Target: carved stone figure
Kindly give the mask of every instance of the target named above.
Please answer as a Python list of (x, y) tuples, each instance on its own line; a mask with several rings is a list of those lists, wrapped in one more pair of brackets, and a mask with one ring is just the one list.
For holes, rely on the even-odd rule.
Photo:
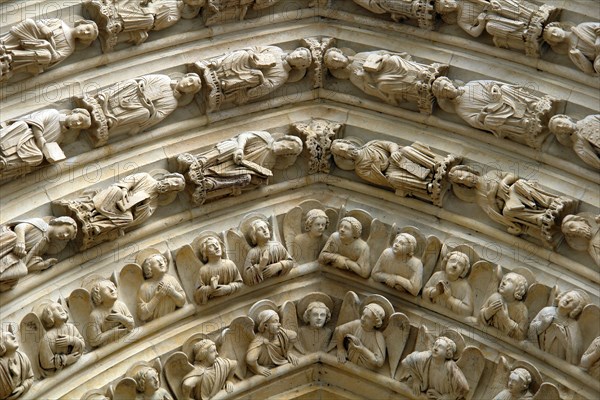
[(296, 265), (295, 261), (280, 242), (272, 240), (271, 230), (266, 220), (260, 218), (253, 221), (250, 226), (249, 235), (252, 246), (246, 257), (243, 274), (244, 282), (248, 285), (253, 285), (261, 282), (266, 279), (287, 274)]
[(445, 111), (456, 114), (472, 127), (493, 133), (496, 137), (508, 139), (538, 149), (548, 134), (547, 123), (554, 114), (560, 102), (551, 96), (546, 95), (539, 97), (530, 93), (522, 87), (498, 81), (488, 80), (479, 80), (471, 81), (459, 86), (446, 77), (439, 77), (433, 84), (433, 92), (441, 108)]
[(542, 43), (542, 34), (545, 25), (558, 17), (560, 10), (553, 6), (544, 4), (539, 5), (523, 0), (444, 0), (444, 7), (438, 9), (441, 15), (456, 14), (457, 22), (460, 27), (471, 36), (478, 37), (485, 31), (492, 36), (496, 47), (521, 50), (531, 57), (539, 57)]
[(137, 362), (128, 369), (124, 377), (119, 380), (110, 390), (113, 399), (150, 400), (173, 400), (173, 398), (166, 389), (161, 387), (160, 377), (162, 368), (159, 358), (150, 363), (146, 362)]
[(497, 367), (491, 379), (486, 386), (487, 392), (482, 396), (495, 400), (559, 400), (562, 398), (557, 387), (553, 384), (548, 382), (544, 382), (539, 370), (527, 361), (514, 361), (511, 366), (503, 355), (499, 359), (496, 363)]
[(0, 399), (5, 400), (11, 400), (19, 398), (31, 388), (34, 378), (30, 361), (25, 354), (17, 350), (19, 346), (15, 336), (11, 330), (0, 332)]
[(600, 22), (584, 22), (572, 27), (569, 23), (552, 22), (545, 27), (543, 34), (543, 38), (551, 47), (554, 52), (561, 54), (567, 54), (572, 62), (582, 71), (589, 74), (600, 73)]
[(172, 113), (177, 107), (188, 103), (201, 88), (201, 82), (199, 76), (194, 73), (189, 73), (178, 79), (173, 79), (167, 75), (161, 74), (150, 74), (119, 82), (94, 94), (86, 93), (82, 96), (75, 96), (75, 102), (89, 111), (92, 118), (92, 127), (90, 131), (93, 140), (96, 147), (104, 145), (110, 136), (124, 133), (137, 134), (159, 123)]
[(312, 62), (312, 56), (308, 49), (301, 47), (289, 52), (287, 52), (276, 46), (263, 46), (237, 50), (227, 54), (203, 61), (196, 62), (192, 66), (203, 78), (206, 88), (205, 102), (208, 112), (218, 111), (223, 104), (230, 104), (241, 105), (267, 95), (286, 83), (296, 82), (303, 78)]
[(531, 322), (528, 334), (528, 338), (542, 350), (548, 353), (567, 361), (572, 364), (579, 365), (582, 352), (582, 334), (577, 320), (583, 309), (590, 302), (586, 294), (577, 290), (573, 290), (567, 292), (561, 293), (556, 297), (557, 305), (543, 308)]
[(240, 134), (231, 139), (219, 143), (211, 150), (194, 156), (188, 153), (181, 154), (177, 158), (178, 168), (195, 187), (192, 197), (194, 204), (201, 205), (208, 199), (213, 199), (230, 195), (239, 195), (243, 189), (250, 189), (260, 185), (266, 185), (273, 174), (271, 169), (285, 169), (294, 164), (303, 147), (302, 142), (299, 137), (287, 135), (276, 139), (268, 132), (264, 131), (249, 131)]
[(59, 210), (74, 217), (82, 225), (81, 250), (86, 249), (99, 243), (112, 240), (123, 235), (125, 230), (135, 227), (149, 219), (159, 206), (171, 203), (175, 198), (178, 192), (183, 190), (185, 186), (185, 178), (180, 174), (175, 173), (154, 177), (148, 173), (142, 172), (127, 176), (105, 189), (84, 192), (79, 197), (69, 200), (57, 200), (52, 203), (55, 213)]
[(438, 8), (444, 3), (444, 0), (437, 0), (433, 2), (426, 0), (354, 0), (355, 3), (376, 14), (381, 14), (390, 13), (393, 20), (397, 22), (408, 20), (416, 20), (420, 28), (424, 29), (433, 30), (435, 26)]
[(493, 400), (528, 400), (533, 399), (533, 394), (528, 390), (532, 382), (532, 377), (528, 370), (524, 368), (516, 368), (510, 372), (507, 384), (505, 389), (496, 395)]
[(132, 331), (134, 327), (134, 320), (126, 305), (118, 300), (118, 296), (116, 287), (114, 283), (107, 279), (100, 279), (91, 286), (90, 295), (92, 303), (94, 307), (89, 318), (88, 334), (89, 344), (93, 347), (99, 347), (113, 341), (117, 340)]
[(304, 136), (304, 140), (307, 149), (310, 155), (308, 173), (309, 174), (321, 173), (330, 173), (330, 164), (331, 154), (330, 149), (332, 142), (339, 134), (343, 125), (336, 122), (323, 119), (317, 119), (313, 118), (309, 123), (298, 122), (290, 125), (299, 133)]
[(137, 314), (139, 319), (146, 322), (159, 318), (170, 313), (183, 306), (186, 302), (185, 293), (183, 289), (175, 277), (168, 274), (169, 262), (167, 258), (159, 253), (148, 256), (141, 265), (144, 281), (139, 288), (137, 299)]
[(450, 169), (449, 178), (453, 185), (453, 191), (461, 200), (477, 203), (482, 210), (494, 221), (507, 227), (507, 231), (514, 235), (526, 234), (540, 239), (545, 246), (552, 247), (556, 246), (557, 237), (560, 233), (558, 223), (567, 215), (573, 212), (578, 204), (577, 200), (562, 196), (553, 194), (543, 189), (535, 183), (518, 177), (510, 172), (491, 170), (482, 175), (470, 167), (459, 165)]
[(510, 337), (520, 341), (526, 338), (529, 320), (527, 307), (522, 300), (527, 293), (528, 283), (525, 277), (516, 273), (508, 273), (503, 277), (498, 289), (497, 293), (492, 294), (486, 301), (480, 311), (480, 319), (482, 323), (495, 327)]
[(430, 114), (433, 109), (433, 103), (435, 99), (432, 92), (432, 85), (436, 78), (445, 74), (449, 65), (435, 63), (428, 65), (412, 61), (412, 57), (405, 53), (394, 53), (383, 50), (358, 53), (354, 55), (347, 55), (337, 48), (330, 48), (324, 54), (324, 64), (337, 79), (348, 79), (358, 88), (365, 93), (378, 98), (390, 104), (395, 105), (406, 102), (413, 103), (417, 105), (420, 112)]
[(590, 115), (577, 122), (567, 115), (554, 115), (549, 122), (549, 129), (557, 138), (560, 143), (573, 149), (579, 158), (580, 158), (587, 164), (596, 169), (600, 169), (600, 114)]
[(457, 345), (453, 340), (445, 336), (440, 336), (435, 341), (430, 350), (413, 352), (404, 359), (401, 364), (401, 373), (400, 380), (405, 383), (412, 389), (414, 396), (420, 396), (424, 394), (430, 399), (463, 399), (469, 391), (469, 384), (463, 372), (454, 360), (457, 350)]
[[(286, 302), (282, 307), (282, 312), (284, 323), (288, 317), (296, 322), (298, 318), (305, 323), (297, 329), (298, 335), (298, 340), (294, 343), (294, 347), (302, 354), (308, 354), (320, 351), (326, 351), (332, 335), (332, 329), (327, 326), (331, 318), (331, 314), (333, 307), (333, 301), (329, 296), (321, 292), (313, 292), (300, 299), (295, 307), (292, 302)], [(287, 315), (288, 311), (290, 315)]]
[[(137, 0), (113, 0), (109, 2), (102, 0), (84, 0), (83, 5), (85, 9), (98, 24), (100, 31), (100, 39), (103, 53), (111, 52), (120, 40), (124, 39), (128, 43), (139, 45), (147, 39), (149, 31), (157, 31), (165, 29), (177, 23), (180, 19), (197, 15), (200, 6), (204, 4), (206, 0), (149, 0), (145, 1)], [(192, 7), (196, 12), (189, 15), (185, 14)]]
[(330, 220), (327, 214), (322, 209), (312, 209), (307, 212), (304, 223), (304, 233), (299, 234), (294, 237), (291, 247), (292, 257), (300, 264), (317, 260), (321, 251), (327, 242), (329, 236), (325, 232), (328, 228)]
[(203, 10), (203, 16), (206, 26), (208, 26), (230, 22), (244, 20), (249, 9), (256, 10), (262, 10), (276, 4), (281, 0), (207, 0), (206, 5)]
[(589, 346), (584, 353), (581, 358), (580, 367), (584, 369), (593, 377), (597, 380), (600, 380), (600, 337), (596, 337)]
[(59, 146), (66, 132), (77, 132), (81, 129), (86, 129), (90, 127), (91, 121), (89, 113), (84, 109), (64, 110), (46, 109), (15, 119), (6, 121), (0, 124), (0, 177), (14, 177), (28, 173), (32, 168), (41, 164), (44, 160), (50, 163), (55, 163), (66, 158)]
[(384, 250), (374, 267), (371, 276), (376, 281), (384, 283), (389, 286), (398, 290), (407, 292), (416, 297), (422, 288), (423, 272), (423, 264), (414, 254), (417, 244), (415, 237), (407, 233), (400, 233), (396, 237), (391, 247)]
[(54, 265), (58, 260), (54, 258), (43, 259), (42, 256), (46, 254), (57, 254), (65, 248), (69, 241), (75, 238), (77, 231), (77, 226), (74, 220), (68, 217), (46, 218), (34, 218), (10, 222), (0, 226), (0, 292), (10, 290), (18, 283), (19, 279), (25, 276), (29, 272), (44, 270)]
[(95, 40), (98, 34), (98, 29), (94, 21), (82, 20), (77, 20), (73, 28), (62, 20), (53, 18), (49, 19), (35, 20), (27, 18), (12, 27), (0, 37), (0, 82), (7, 82), (15, 73), (24, 72), (29, 74), (36, 75), (58, 64), (70, 56), (75, 50), (77, 42), (81, 42), (81, 47), (87, 47)]
[(387, 357), (389, 362), (391, 376), (394, 377), (407, 340), (410, 327), (408, 319), (404, 314), (395, 312), (390, 302), (381, 295), (370, 295), (360, 303), (358, 298), (354, 292), (348, 292), (344, 299), (338, 320), (338, 325), (333, 334), (331, 346), (336, 348), (338, 362), (343, 363), (349, 361), (361, 367), (373, 370), (377, 370), (382, 367)]
[(364, 278), (368, 278), (371, 272), (369, 245), (361, 237), (363, 227), (360, 221), (353, 217), (344, 217), (339, 221), (338, 231), (332, 234), (325, 245), (319, 256), (319, 263), (340, 269), (351, 271)]
[(177, 399), (188, 400), (208, 400), (224, 389), (230, 394), (233, 390), (233, 376), (238, 366), (238, 362), (234, 360), (220, 357), (215, 342), (200, 335), (195, 335), (184, 343), (182, 352), (176, 352), (168, 358), (165, 367), (165, 373), (167, 380)]
[(600, 215), (595, 216), (588, 213), (583, 213), (576, 215), (568, 215), (562, 219), (561, 230), (568, 245), (572, 248), (579, 251), (587, 251), (594, 261), (597, 266), (600, 266)]
[(460, 162), (461, 158), (451, 154), (444, 156), (434, 153), (429, 147), (418, 142), (402, 147), (392, 142), (380, 140), (372, 140), (361, 146), (349, 140), (339, 139), (333, 141), (331, 149), (336, 165), (340, 168), (346, 170), (353, 170), (360, 178), (377, 185), (390, 187), (396, 190), (396, 195), (416, 197), (442, 207), (443, 195), (450, 186), (447, 178), (447, 174), (450, 168)]
[(466, 316), (471, 316), (473, 313), (473, 294), (471, 286), (466, 277), (470, 270), (470, 259), (466, 254), (459, 251), (452, 251), (446, 255), (442, 261), (441, 266), (442, 270), (434, 273), (425, 285), (422, 296), (423, 298), (448, 309), (459, 315)]

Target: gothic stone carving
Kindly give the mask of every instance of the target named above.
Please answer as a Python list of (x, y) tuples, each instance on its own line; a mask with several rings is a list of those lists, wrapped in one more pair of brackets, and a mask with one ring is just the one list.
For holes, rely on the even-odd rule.
[(573, 26), (569, 23), (564, 23), (554, 22), (547, 25), (544, 30), (543, 35), (544, 40), (551, 46), (553, 51), (560, 54), (567, 54), (572, 62), (582, 71), (589, 74), (600, 73), (600, 51), (599, 47), (600, 39), (600, 22), (586, 22)]
[(306, 147), (310, 156), (308, 163), (308, 174), (323, 173), (329, 173), (331, 156), (330, 148), (333, 140), (337, 138), (341, 131), (343, 124), (323, 119), (316, 119), (312, 118), (309, 123), (300, 122), (291, 124), (292, 128), (302, 137), (303, 136)]
[(117, 382), (114, 387), (112, 396), (114, 400), (120, 399), (145, 400), (173, 400), (173, 398), (166, 389), (162, 388), (160, 378), (162, 368), (159, 358), (150, 363), (146, 362), (136, 362), (128, 369), (124, 377)]
[(23, 353), (17, 350), (19, 346), (16, 338), (13, 332), (10, 330), (0, 332), (0, 399), (5, 400), (11, 400), (19, 398), (31, 388), (34, 378), (31, 364), (27, 356)]
[(420, 112), (430, 114), (432, 111), (435, 98), (432, 92), (432, 85), (436, 78), (447, 73), (448, 65), (435, 63), (428, 65), (412, 61), (412, 57), (405, 53), (394, 53), (383, 50), (363, 52), (352, 55), (346, 55), (341, 49), (331, 48), (324, 54), (324, 64), (337, 79), (348, 79), (363, 92), (376, 97), (390, 104), (395, 105), (406, 102), (416, 104)]
[(581, 213), (577, 215), (567, 215), (563, 220), (561, 226), (561, 230), (565, 237), (567, 244), (572, 248), (579, 251), (587, 251), (597, 266), (600, 266), (600, 215), (594, 215), (587, 213)]
[(0, 226), (0, 292), (10, 290), (18, 283), (19, 279), (25, 276), (28, 272), (39, 271), (49, 268), (57, 262), (56, 258), (43, 259), (42, 256), (46, 254), (56, 254), (63, 250), (70, 240), (74, 239), (77, 233), (77, 226), (74, 220), (68, 217), (45, 217), (27, 219), (20, 221), (14, 221)]
[(600, 380), (600, 336), (595, 338), (583, 354), (581, 359), (580, 366), (584, 369), (593, 377), (597, 380)]
[[(294, 347), (302, 354), (307, 354), (319, 351), (326, 351), (332, 335), (332, 329), (326, 326), (330, 321), (334, 304), (332, 299), (324, 293), (318, 292), (312, 292), (301, 299), (295, 304), (292, 302), (287, 302), (282, 306), (282, 310), (284, 325), (294, 327), (293, 329), (298, 332), (298, 340), (294, 343)], [(298, 327), (298, 319), (305, 323)]]
[(207, 0), (207, 4), (203, 9), (203, 17), (205, 25), (208, 26), (230, 22), (244, 20), (249, 9), (256, 10), (263, 10), (276, 4), (281, 0)]
[(53, 201), (52, 205), (55, 213), (69, 214), (81, 224), (81, 234), (78, 238), (81, 251), (103, 242), (113, 240), (123, 235), (125, 230), (138, 226), (150, 218), (159, 206), (171, 203), (175, 198), (178, 192), (183, 190), (185, 186), (185, 180), (183, 176), (177, 173), (167, 174), (156, 172), (155, 177), (148, 173), (143, 172), (127, 176), (107, 188), (100, 190), (84, 191), (78, 198)]
[(548, 382), (544, 382), (539, 370), (527, 361), (517, 361), (509, 364), (505, 357), (501, 356), (497, 364), (496, 371), (493, 376), (493, 380), (488, 386), (487, 396), (493, 396), (493, 400), (560, 400), (561, 396), (556, 386)]
[(241, 133), (233, 138), (217, 144), (212, 149), (194, 156), (188, 153), (183, 153), (177, 157), (178, 168), (194, 186), (192, 197), (193, 202), (197, 205), (203, 204), (206, 200), (241, 194), (242, 190), (248, 190), (268, 183), (268, 179), (273, 175), (272, 169), (284, 169), (294, 164), (303, 147), (302, 142), (299, 137), (287, 135), (276, 139), (267, 131), (250, 131)]
[(6, 82), (16, 73), (24, 72), (30, 74), (36, 75), (58, 64), (74, 53), (78, 40), (84, 48), (92, 43), (98, 35), (98, 29), (94, 21), (77, 20), (72, 27), (62, 20), (53, 18), (49, 19), (37, 20), (28, 18), (13, 26), (7, 33), (0, 36), (0, 82)]
[[(567, 115), (554, 115), (549, 122), (549, 129), (557, 138), (560, 143), (573, 149), (579, 158), (580, 158), (588, 165), (596, 169), (600, 169), (600, 114), (590, 115), (577, 122)], [(598, 29), (600, 30), (600, 24)]]
[(438, 9), (444, 5), (445, 1), (441, 0), (432, 1), (428, 0), (354, 0), (355, 3), (376, 14), (381, 14), (390, 13), (393, 20), (399, 22), (406, 20), (415, 20), (420, 28), (424, 29), (433, 30), (435, 27)]
[(362, 223), (354, 217), (348, 216), (340, 220), (337, 232), (334, 232), (329, 238), (319, 256), (319, 261), (321, 264), (331, 266), (339, 269), (351, 271), (364, 278), (368, 277), (371, 271), (369, 247), (366, 241), (361, 238), (362, 230)]

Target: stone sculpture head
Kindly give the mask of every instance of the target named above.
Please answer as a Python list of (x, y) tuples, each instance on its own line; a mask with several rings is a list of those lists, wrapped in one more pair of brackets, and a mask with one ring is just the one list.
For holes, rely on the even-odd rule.
[(407, 233), (401, 233), (396, 235), (395, 239), (392, 245), (392, 250), (395, 255), (403, 255), (411, 257), (413, 256), (417, 245), (416, 239), (411, 235)]
[(449, 179), (452, 183), (460, 185), (468, 188), (472, 188), (476, 186), (479, 181), (479, 175), (475, 171), (468, 167), (463, 165), (459, 165), (451, 168), (448, 174)]
[(437, 99), (449, 99), (451, 100), (457, 98), (461, 93), (460, 91), (450, 79), (446, 77), (438, 77), (434, 82), (432, 86), (432, 90), (434, 95)]
[(561, 293), (556, 298), (558, 304), (557, 305), (559, 314), (566, 315), (570, 318), (575, 319), (580, 315), (583, 309), (587, 304), (588, 302), (582, 293), (576, 290), (572, 290), (567, 292)]
[(203, 339), (194, 344), (193, 349), (193, 356), (195, 362), (211, 366), (215, 363), (216, 358), (218, 357), (218, 353), (214, 342), (208, 339)]
[(117, 290), (115, 285), (112, 281), (108, 280), (101, 280), (93, 285), (91, 292), (91, 297), (93, 305), (96, 306), (102, 305), (106, 303), (112, 305), (116, 301), (118, 297)]
[(260, 312), (258, 316), (258, 331), (261, 333), (267, 333), (271, 335), (277, 334), (281, 325), (279, 320), (279, 316), (276, 311), (268, 309)]
[(312, 236), (316, 237), (320, 237), (329, 226), (329, 219), (327, 215), (323, 210), (319, 209), (312, 209), (307, 212), (304, 226), (306, 231)]
[(168, 263), (166, 258), (161, 254), (152, 254), (144, 260), (142, 264), (142, 268), (143, 274), (145, 279), (160, 278), (167, 272), (168, 268)]
[(385, 316), (385, 310), (379, 305), (375, 303), (369, 303), (363, 309), (360, 321), (363, 328), (368, 330), (380, 328), (383, 324)]
[(530, 373), (527, 369), (523, 368), (516, 368), (511, 371), (507, 384), (507, 388), (510, 393), (514, 396), (520, 395), (525, 393), (528, 391), (529, 387), (532, 382), (532, 378)]
[(309, 303), (309, 304), (303, 315), (303, 321), (307, 324), (314, 328), (321, 328), (330, 320), (331, 316), (331, 312), (327, 306), (324, 303), (317, 301)]
[(200, 254), (203, 262), (207, 262), (211, 258), (215, 257), (220, 259), (222, 255), (222, 248), (220, 242), (215, 236), (209, 236), (201, 241), (200, 246)]
[(470, 268), (470, 260), (468, 256), (464, 253), (459, 251), (452, 251), (446, 255), (442, 261), (442, 268), (446, 275), (449, 280), (453, 281), (459, 278), (465, 278), (469, 272)]
[(195, 73), (188, 73), (177, 81), (175, 88), (176, 91), (180, 93), (197, 93), (201, 88), (201, 81), (199, 76)]
[(357, 239), (361, 237), (362, 231), (362, 225), (356, 218), (352, 217), (345, 217), (340, 220), (338, 231), (341, 240), (348, 239)]
[(286, 60), (291, 67), (299, 69), (305, 69), (309, 67), (312, 62), (312, 58), (310, 50), (304, 47), (299, 47), (294, 50), (286, 56)]
[(156, 392), (160, 387), (160, 381), (158, 372), (154, 368), (147, 366), (141, 368), (135, 373), (134, 378), (136, 382), (136, 388), (137, 392), (150, 394)]
[(15, 336), (12, 332), (8, 331), (3, 331), (0, 335), (0, 358), (6, 354), (11, 354), (15, 352), (18, 348), (18, 343)]
[(358, 146), (354, 143), (348, 140), (341, 139), (333, 140), (330, 150), (334, 157), (335, 164), (340, 168), (344, 170), (354, 170), (355, 166), (354, 160), (358, 157)]
[(79, 20), (74, 23), (73, 37), (79, 40), (83, 47), (87, 47), (98, 37), (99, 31), (97, 26), (95, 22), (90, 20)]
[(40, 319), (45, 329), (50, 329), (54, 327), (57, 321), (62, 321), (64, 324), (68, 319), (68, 314), (64, 308), (60, 303), (55, 302), (46, 306), (43, 310)]
[(584, 218), (580, 216), (576, 215), (568, 215), (564, 217), (561, 226), (561, 230), (568, 240), (570, 238), (584, 238), (588, 240), (592, 238), (592, 228), (588, 221)]
[(433, 357), (438, 358), (443, 358), (447, 360), (453, 359), (455, 353), (457, 349), (456, 345), (454, 341), (444, 336), (439, 336), (436, 340), (433, 345), (431, 352)]
[(69, 129), (77, 130), (82, 129), (86, 129), (90, 128), (91, 124), (91, 118), (89, 113), (86, 109), (80, 108), (76, 108), (67, 112), (60, 112), (66, 114), (65, 119), (64, 125)]
[(300, 154), (302, 152), (303, 146), (302, 140), (298, 137), (291, 135), (285, 135), (275, 141), (272, 148), (274, 153), (277, 157), (277, 161), (274, 168), (279, 169), (284, 169), (294, 164), (297, 158)]
[(507, 273), (502, 279), (499, 285), (498, 291), (503, 297), (512, 299), (513, 298), (519, 301), (523, 299), (527, 291), (528, 283), (525, 277), (519, 274), (515, 273)]
[(158, 193), (162, 194), (170, 192), (177, 192), (182, 191), (185, 187), (185, 180), (184, 176), (178, 173), (170, 173), (163, 176), (158, 182), (156, 186)]
[(442, 15), (450, 13), (457, 11), (458, 5), (457, 1), (455, 0), (436, 0), (435, 3), (435, 10), (438, 14), (442, 14)]
[(549, 121), (548, 125), (549, 129), (557, 138), (560, 143), (564, 145), (568, 146), (572, 145), (572, 136), (576, 130), (576, 122), (570, 117), (566, 115), (562, 114), (553, 116)]
[(66, 241), (73, 240), (77, 233), (77, 225), (75, 221), (69, 217), (64, 216), (51, 219), (48, 224), (49, 226), (47, 233), (49, 239), (55, 241)]
[(563, 25), (557, 22), (553, 22), (546, 25), (543, 32), (543, 38), (546, 42), (552, 46), (557, 45), (563, 42), (567, 38), (567, 33), (564, 29)]
[(330, 69), (335, 70), (344, 68), (350, 64), (350, 59), (340, 49), (336, 48), (329, 48), (325, 53), (323, 59), (325, 66)]
[(265, 243), (271, 239), (271, 235), (270, 228), (267, 222), (261, 219), (256, 219), (258, 220), (253, 221), (250, 227), (249, 234), (250, 239), (252, 245), (260, 245)]

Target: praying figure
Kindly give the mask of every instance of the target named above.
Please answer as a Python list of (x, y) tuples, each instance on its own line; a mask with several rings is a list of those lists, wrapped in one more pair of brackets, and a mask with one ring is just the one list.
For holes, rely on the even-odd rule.
[(102, 279), (93, 284), (90, 292), (92, 303), (94, 307), (90, 314), (90, 324), (88, 328), (88, 334), (89, 342), (92, 347), (99, 347), (113, 341), (117, 340), (132, 331), (135, 325), (134, 320), (126, 305), (118, 299), (117, 289), (114, 283), (107, 279)]
[(369, 245), (361, 238), (362, 230), (362, 225), (355, 217), (345, 217), (340, 220), (337, 232), (333, 233), (329, 238), (319, 256), (319, 263), (340, 269), (351, 271), (357, 274), (363, 278), (368, 278), (371, 272), (371, 268), (369, 258)]
[(31, 363), (25, 354), (17, 350), (19, 345), (13, 332), (9, 330), (0, 332), (0, 399), (5, 400), (11, 400), (19, 398), (27, 392), (32, 386), (34, 379)]
[(422, 296), (423, 298), (448, 309), (455, 313), (466, 317), (472, 315), (474, 306), (473, 293), (470, 284), (466, 278), (470, 270), (470, 259), (466, 254), (459, 251), (452, 251), (446, 255), (442, 261), (441, 266), (442, 270), (434, 273), (425, 285)]

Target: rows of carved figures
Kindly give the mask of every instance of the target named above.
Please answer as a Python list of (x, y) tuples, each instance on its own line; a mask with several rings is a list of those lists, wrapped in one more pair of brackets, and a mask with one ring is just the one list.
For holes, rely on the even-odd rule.
[[(149, 32), (163, 30), (175, 24), (181, 19), (195, 18), (201, 11), (206, 26), (244, 19), (248, 10), (259, 10), (273, 6), (279, 0), (183, 0), (179, 1), (155, 0), (146, 2), (85, 0), (81, 3), (90, 20), (78, 19), (72, 26), (66, 22), (58, 19), (47, 19), (41, 20), (27, 19), (17, 24), (0, 38), (0, 81), (7, 81), (16, 73), (23, 72), (36, 75), (60, 63), (73, 54), (78, 44), (83, 48), (99, 38), (103, 52), (111, 52), (120, 41), (138, 45), (148, 38)], [(449, 24), (455, 23), (472, 37), (480, 37), (485, 31), (492, 37), (495, 46), (520, 51), (531, 57), (540, 57), (543, 45), (547, 43), (556, 53), (566, 54), (579, 69), (588, 74), (600, 73), (599, 22), (586, 22), (576, 25), (567, 21), (557, 22), (562, 9), (549, 5), (538, 5), (526, 1), (500, 0), (353, 0), (359, 5), (377, 14), (390, 13), (394, 21), (415, 19), (420, 28), (434, 29), (439, 18)], [(309, 5), (323, 8), (322, 0)]]
[[(512, 173), (498, 170), (481, 170), (477, 165), (461, 165), (461, 157), (436, 153), (426, 145), (416, 142), (409, 146), (402, 146), (390, 141), (374, 140), (361, 145), (358, 139), (339, 139), (341, 123), (314, 118), (308, 123), (294, 123), (289, 134), (276, 137), (265, 131), (244, 132), (197, 155), (185, 153), (176, 157), (178, 172), (157, 170), (129, 175), (103, 189), (87, 190), (72, 198), (52, 201), (55, 216), (13, 221), (0, 226), (0, 237), (2, 244), (0, 279), (0, 292), (12, 289), (28, 272), (44, 270), (58, 262), (55, 258), (43, 259), (44, 254), (58, 254), (73, 239), (81, 251), (107, 241), (113, 241), (148, 220), (159, 207), (170, 204), (186, 187), (196, 205), (241, 193), (268, 184), (274, 168), (285, 169), (294, 164), (304, 147), (308, 147), (308, 173), (328, 172), (332, 157), (337, 167), (355, 172), (358, 177), (372, 184), (393, 189), (398, 196), (408, 196), (442, 206), (445, 193), (451, 188), (458, 199), (477, 203), (491, 220), (505, 227), (508, 233), (531, 237), (552, 250), (564, 238), (574, 250), (587, 251), (596, 264), (600, 265), (598, 242), (600, 238), (600, 218), (589, 213), (576, 214), (579, 202), (567, 196), (551, 193), (536, 183), (520, 178)], [(360, 276), (368, 277), (368, 272), (357, 272)]]
[(537, 149), (552, 131), (562, 145), (569, 146), (587, 165), (600, 169), (600, 115), (589, 115), (578, 121), (571, 116), (556, 113), (562, 102), (548, 95), (539, 96), (520, 86), (493, 80), (477, 80), (459, 84), (446, 77), (448, 66), (436, 63), (430, 65), (412, 61), (411, 55), (380, 50), (355, 53), (347, 48), (343, 51), (331, 46), (336, 42), (332, 38), (317, 40), (309, 38), (301, 42), (306, 46), (287, 51), (275, 46), (267, 46), (242, 49), (189, 65), (190, 72), (177, 78), (159, 74), (146, 75), (116, 83), (109, 87), (72, 98), (77, 108), (60, 110), (44, 109), (0, 124), (0, 179), (13, 179), (31, 172), (37, 167), (59, 162), (67, 157), (60, 146), (61, 142), (74, 140), (83, 129), (95, 146), (105, 145), (111, 136), (139, 133), (160, 123), (179, 107), (188, 104), (198, 95), (206, 112), (213, 112), (225, 105), (240, 105), (263, 98), (285, 84), (303, 80), (310, 68), (314, 86), (323, 86), (323, 74), (326, 69), (337, 79), (348, 79), (363, 92), (393, 105), (412, 103), (420, 112), (431, 113), (436, 101), (443, 110), (456, 114), (470, 126)]
[[(574, 365), (579, 365), (597, 375), (600, 352), (598, 347), (600, 308), (591, 302), (588, 294), (581, 290), (562, 291), (538, 282), (531, 271), (523, 267), (508, 271), (482, 258), (471, 246), (442, 244), (436, 236), (425, 236), (418, 228), (388, 226), (362, 210), (334, 210), (314, 201), (306, 201), (283, 215), (283, 244), (273, 226), (274, 219), (253, 213), (242, 219), (239, 226), (220, 233), (204, 231), (191, 243), (177, 250), (173, 269), (169, 251), (162, 255), (157, 249), (146, 249), (137, 254), (135, 263), (127, 264), (110, 276), (88, 275), (67, 299), (42, 300), (20, 321), (21, 339), (26, 351), (3, 356), (19, 359), (23, 368), (31, 369), (24, 354), (35, 361), (36, 377), (47, 377), (78, 361), (83, 353), (119, 340), (133, 333), (135, 328), (168, 315), (192, 300), (201, 306), (220, 296), (234, 296), (247, 288), (290, 273), (298, 264), (318, 261), (325, 271), (342, 270), (365, 279), (364, 284), (376, 288), (379, 282), (402, 293), (404, 299), (475, 327), (535, 355), (536, 348)], [(287, 303), (281, 309), (283, 322), (289, 325), (298, 313), (310, 326), (299, 327), (297, 322), (288, 330), (280, 330), (278, 309), (272, 302), (262, 301), (250, 310), (249, 317), (237, 318), (224, 333), (224, 348), (231, 354), (245, 354), (245, 358), (226, 364), (228, 372), (235, 370), (241, 380), (246, 374), (246, 365), (253, 374), (270, 375), (269, 367), (298, 361), (289, 351), (293, 345), (302, 354), (336, 348), (339, 362), (349, 360), (363, 367), (379, 371), (384, 363), (387, 345), (391, 377), (397, 377), (396, 371), (408, 334), (409, 321), (404, 314), (394, 312), (388, 301), (379, 295), (371, 296), (372, 305), (363, 304), (362, 314), (349, 317), (348, 312), (358, 313), (358, 299), (351, 293), (343, 304), (330, 347), (331, 330), (323, 329), (321, 337), (310, 329), (323, 328), (333, 310), (332, 301), (326, 294), (308, 296), (297, 304)], [(186, 370), (188, 356), (184, 346), (184, 353), (166, 364), (168, 378), (178, 383), (168, 382), (176, 393), (193, 391), (181, 376), (198, 377), (191, 366)], [(457, 399), (468, 393), (468, 386), (462, 378), (450, 385), (446, 383), (429, 387), (414, 376), (400, 374), (415, 391), (452, 390)], [(238, 341), (242, 337), (254, 326), (258, 326), (258, 333), (250, 344)], [(68, 236), (75, 230), (69, 220), (53, 226)], [(3, 393), (11, 393), (21, 385), (0, 380)], [(406, 357), (404, 363), (414, 368), (427, 361)], [(186, 371), (179, 377), (167, 370), (173, 365)], [(16, 343), (13, 333), (5, 332), (2, 340)], [(223, 386), (227, 373), (218, 387), (196, 392), (213, 393)], [(228, 333), (237, 339), (226, 345)], [(3, 359), (0, 366), (10, 365), (8, 358)], [(24, 370), (21, 374), (25, 380), (30, 374)], [(207, 351), (212, 343), (202, 342)], [(241, 350), (227, 346), (243, 346)]]

